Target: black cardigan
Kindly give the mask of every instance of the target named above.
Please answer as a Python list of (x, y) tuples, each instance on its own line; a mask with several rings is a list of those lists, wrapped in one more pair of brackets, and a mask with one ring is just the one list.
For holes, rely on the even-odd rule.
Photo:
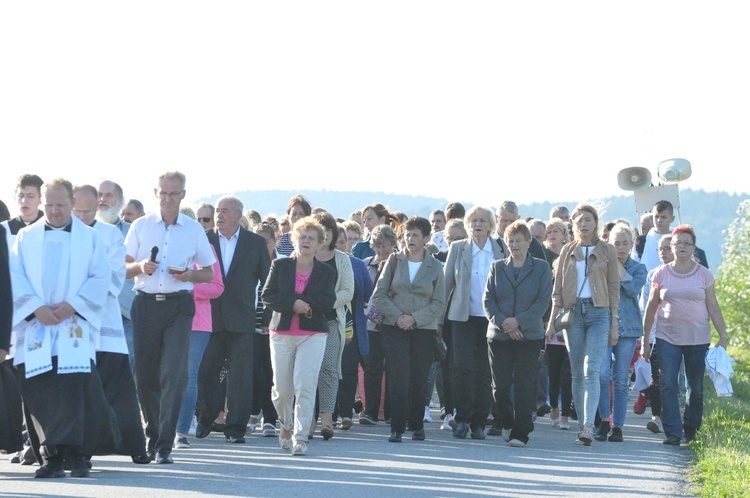
[(315, 260), (310, 279), (303, 293), (298, 295), (295, 291), (296, 257), (292, 256), (288, 258), (280, 258), (272, 261), (271, 269), (262, 292), (262, 299), (265, 306), (273, 310), (273, 314), (268, 328), (273, 331), (286, 331), (290, 330), (294, 302), (299, 299), (309, 304), (312, 309), (312, 317), (299, 315), (300, 328), (307, 331), (328, 332), (328, 320), (325, 313), (334, 307), (336, 298), (335, 287), (336, 279), (335, 270), (327, 264)]

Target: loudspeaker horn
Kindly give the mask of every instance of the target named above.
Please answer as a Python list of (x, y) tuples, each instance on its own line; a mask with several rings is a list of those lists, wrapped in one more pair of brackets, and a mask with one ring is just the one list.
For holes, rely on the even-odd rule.
[(657, 170), (659, 178), (662, 183), (676, 183), (688, 179), (691, 175), (691, 166), (688, 160), (680, 158), (673, 158), (661, 162), (658, 166)]
[(639, 167), (631, 167), (622, 169), (617, 176), (618, 185), (621, 189), (626, 190), (634, 191), (647, 188), (651, 186), (651, 173), (647, 168)]

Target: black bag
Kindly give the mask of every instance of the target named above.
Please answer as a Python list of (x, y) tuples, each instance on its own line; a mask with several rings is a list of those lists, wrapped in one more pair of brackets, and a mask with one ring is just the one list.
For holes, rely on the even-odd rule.
[(556, 332), (561, 332), (562, 330), (569, 329), (573, 325), (575, 317), (575, 312), (574, 308), (561, 308), (557, 314), (554, 319), (554, 328)]

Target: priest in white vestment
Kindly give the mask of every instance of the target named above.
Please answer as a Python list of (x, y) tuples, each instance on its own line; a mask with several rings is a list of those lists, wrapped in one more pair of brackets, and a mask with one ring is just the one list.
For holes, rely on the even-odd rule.
[(28, 411), (29, 430), (37, 436), (42, 463), (34, 476), (39, 478), (64, 476), (63, 459), (66, 455), (71, 465), (71, 477), (85, 477), (90, 475), (83, 456), (97, 454), (120, 443), (114, 413), (105, 400), (99, 376), (94, 362), (98, 332), (102, 324), (110, 279), (110, 269), (101, 243), (95, 231), (71, 216), (73, 199), (72, 186), (67, 180), (58, 179), (46, 184), (43, 189), (45, 219), (19, 231), (10, 257), (14, 302), (14, 361), (21, 379), (21, 392)]

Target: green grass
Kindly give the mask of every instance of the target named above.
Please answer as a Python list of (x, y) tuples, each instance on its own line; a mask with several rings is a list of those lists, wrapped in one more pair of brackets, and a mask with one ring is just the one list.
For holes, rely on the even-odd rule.
[(729, 347), (730, 357), (735, 359), (735, 376), (731, 379), (734, 393), (731, 398), (721, 398), (717, 397), (711, 381), (706, 377), (704, 404), (704, 416), (702, 426), (692, 447), (695, 451), (695, 459), (690, 470), (689, 477), (699, 495), (708, 497), (721, 496), (750, 496), (750, 351)]

